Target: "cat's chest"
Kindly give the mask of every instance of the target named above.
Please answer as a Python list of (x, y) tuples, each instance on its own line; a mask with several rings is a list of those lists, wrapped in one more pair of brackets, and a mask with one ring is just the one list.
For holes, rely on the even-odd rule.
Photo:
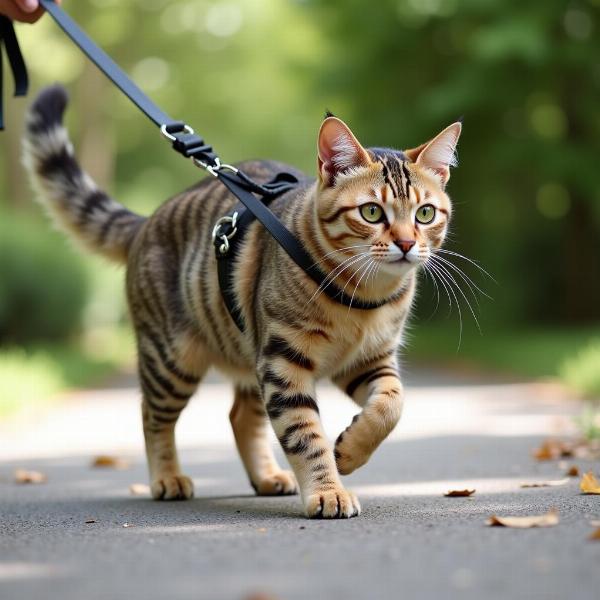
[(322, 345), (320, 355), (320, 375), (325, 376), (343, 369), (357, 362), (369, 359), (380, 354), (384, 350), (398, 346), (401, 342), (404, 318), (393, 318), (393, 312), (382, 310), (380, 314), (363, 314), (357, 318), (340, 320), (335, 327), (328, 332), (328, 341)]

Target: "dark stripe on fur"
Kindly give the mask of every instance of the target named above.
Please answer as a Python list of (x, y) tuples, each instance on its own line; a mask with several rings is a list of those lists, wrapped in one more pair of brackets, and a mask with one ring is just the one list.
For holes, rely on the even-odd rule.
[(317, 413), (319, 412), (318, 405), (312, 397), (304, 394), (295, 394), (288, 396), (281, 393), (274, 393), (271, 397), (266, 407), (269, 417), (273, 419), (279, 418), (285, 411), (292, 409), (304, 408), (313, 410)]
[(272, 336), (267, 343), (263, 350), (263, 354), (266, 356), (279, 356), (284, 358), (289, 362), (294, 364), (300, 367), (311, 371), (314, 370), (314, 364), (310, 359), (294, 348), (284, 339), (278, 336)]

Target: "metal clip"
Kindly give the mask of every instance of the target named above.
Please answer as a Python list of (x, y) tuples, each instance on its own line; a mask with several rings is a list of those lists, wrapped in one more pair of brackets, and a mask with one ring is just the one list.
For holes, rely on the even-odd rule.
[[(176, 137), (171, 134), (167, 131), (167, 126), (168, 125), (165, 124), (161, 125), (160, 130), (161, 134), (167, 139), (172, 142), (176, 141)], [(187, 134), (194, 134), (194, 131), (188, 124), (184, 125), (183, 131)]]
[[(205, 170), (216, 178), (219, 170), (228, 170), (236, 174), (238, 173), (238, 169), (230, 164), (222, 163), (217, 155), (214, 160), (214, 164), (210, 164), (192, 156), (191, 159), (194, 165)], [(167, 125), (163, 124), (160, 128), (161, 134), (167, 139), (172, 142), (176, 142), (176, 137), (167, 131)], [(183, 130), (184, 133), (189, 134), (194, 134), (194, 130), (189, 125), (185, 124)]]
[[(229, 241), (237, 232), (237, 226), (238, 212), (236, 211), (231, 216), (227, 215), (219, 219), (214, 226), (212, 233), (212, 239), (213, 245), (218, 237), (222, 242), (219, 248), (219, 252), (223, 255), (229, 251), (230, 246)], [(231, 230), (229, 234), (225, 234), (220, 232), (221, 227), (225, 224), (230, 224)]]

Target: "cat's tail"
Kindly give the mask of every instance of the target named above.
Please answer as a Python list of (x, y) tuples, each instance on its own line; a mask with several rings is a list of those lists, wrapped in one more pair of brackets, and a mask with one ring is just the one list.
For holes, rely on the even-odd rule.
[(39, 194), (40, 201), (57, 225), (86, 247), (106, 257), (119, 262), (125, 262), (132, 241), (146, 219), (126, 209), (97, 187), (89, 175), (81, 169), (73, 154), (73, 147), (61, 120), (68, 100), (67, 92), (62, 86), (54, 85), (43, 90), (32, 105), (26, 119), (26, 128), (23, 144), (25, 165)]

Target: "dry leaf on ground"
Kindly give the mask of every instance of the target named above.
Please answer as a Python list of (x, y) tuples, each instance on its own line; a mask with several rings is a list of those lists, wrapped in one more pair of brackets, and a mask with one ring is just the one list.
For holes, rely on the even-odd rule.
[(453, 490), (449, 491), (443, 496), (447, 497), (468, 497), (473, 495), (476, 491), (475, 489), (471, 490), (465, 489), (463, 490)]
[(495, 515), (491, 516), (487, 521), (486, 524), (492, 526), (502, 526), (512, 528), (524, 528), (545, 527), (556, 526), (559, 522), (559, 512), (555, 509), (551, 509), (549, 512), (543, 515), (527, 516), (521, 517), (515, 516), (499, 517)]
[(123, 470), (129, 468), (130, 464), (127, 460), (121, 458), (108, 455), (100, 455), (95, 457), (92, 461), (91, 466), (95, 468), (110, 468), (119, 470)]
[(574, 453), (574, 445), (571, 443), (555, 439), (548, 439), (543, 442), (540, 447), (533, 451), (533, 456), (539, 461), (544, 461), (555, 460), (566, 457), (572, 457)]
[(569, 482), (569, 478), (563, 478), (565, 479), (558, 480), (538, 482), (527, 483), (523, 483), (519, 486), (522, 488), (532, 488), (549, 487), (553, 487), (565, 485)]
[(583, 475), (580, 484), (580, 489), (583, 494), (596, 494), (600, 495), (600, 484), (591, 470)]
[(565, 475), (569, 477), (579, 477), (580, 473), (580, 472), (579, 468), (575, 465), (573, 465), (566, 471)]
[(17, 469), (14, 474), (15, 482), (19, 484), (36, 484), (45, 483), (47, 480), (47, 476), (41, 472), (22, 469)]
[(600, 541), (600, 527), (598, 527), (589, 537), (590, 540), (599, 541)]
[(141, 496), (144, 495), (150, 495), (150, 488), (148, 485), (140, 483), (134, 483), (129, 486), (129, 491), (131, 495)]

